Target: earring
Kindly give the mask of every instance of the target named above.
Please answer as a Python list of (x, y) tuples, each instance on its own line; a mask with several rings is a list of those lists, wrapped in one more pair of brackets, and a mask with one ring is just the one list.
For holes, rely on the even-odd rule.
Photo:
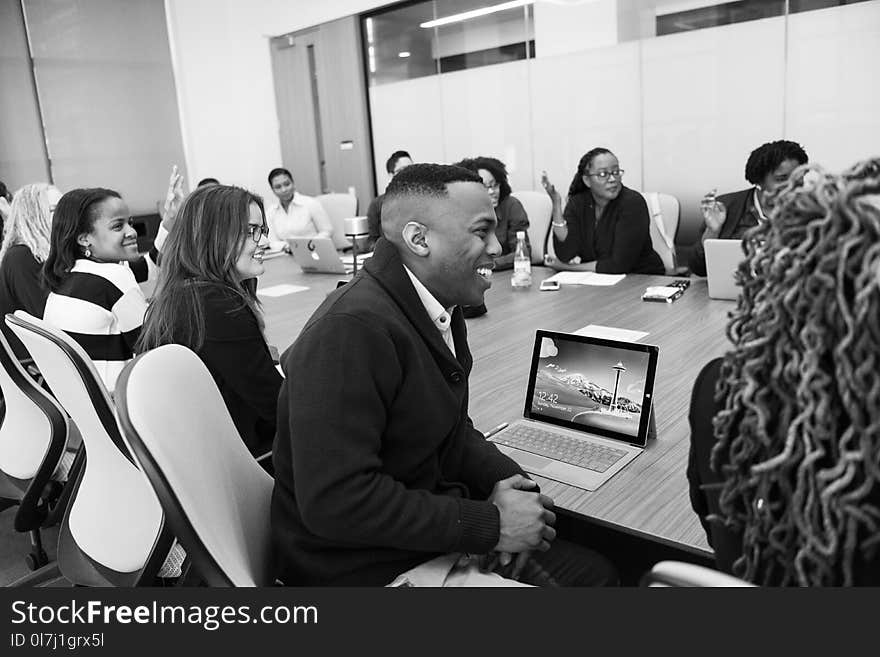
[(92, 253), (89, 246), (86, 246), (84, 250), (84, 254), (86, 258), (90, 258), (92, 254)]

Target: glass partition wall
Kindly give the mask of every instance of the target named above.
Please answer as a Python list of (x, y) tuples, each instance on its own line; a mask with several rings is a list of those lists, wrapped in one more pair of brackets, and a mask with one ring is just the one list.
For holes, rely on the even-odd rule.
[(743, 172), (748, 153), (763, 142), (784, 138), (801, 142), (813, 160), (835, 169), (861, 158), (880, 154), (880, 89), (865, 81), (864, 72), (880, 55), (880, 0), (738, 0), (730, 3), (701, 0), (543, 0), (503, 2), (492, 0), (436, 0), (398, 5), (362, 17), (374, 153), (379, 193), (389, 178), (383, 165), (391, 151), (407, 149), (416, 161), (452, 162), (467, 156), (492, 155), (507, 163), (513, 189), (539, 189), (540, 172), (546, 170), (558, 188), (567, 189), (582, 154), (594, 146), (605, 146), (616, 152), (626, 173), (625, 184), (637, 190), (674, 193), (683, 205), (679, 243), (693, 241), (699, 228), (698, 200), (707, 190), (732, 191), (747, 187)]

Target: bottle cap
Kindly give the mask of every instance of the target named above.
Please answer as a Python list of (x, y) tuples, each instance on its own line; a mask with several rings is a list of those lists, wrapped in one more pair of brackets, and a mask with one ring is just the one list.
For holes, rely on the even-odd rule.
[(526, 234), (525, 231), (524, 231), (521, 230), (516, 232), (516, 238), (519, 239), (525, 239)]

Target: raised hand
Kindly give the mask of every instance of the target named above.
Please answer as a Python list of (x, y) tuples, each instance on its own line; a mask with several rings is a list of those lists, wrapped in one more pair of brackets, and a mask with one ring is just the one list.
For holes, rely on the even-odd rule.
[(700, 208), (706, 225), (707, 231), (715, 235), (719, 234), (726, 218), (726, 208), (722, 202), (716, 200), (716, 191), (714, 190), (706, 195), (701, 199)]
[(561, 198), (558, 192), (555, 187), (549, 179), (547, 172), (544, 170), (541, 175), (541, 184), (550, 197), (554, 202), (561, 202)]
[(179, 172), (176, 164), (172, 168), (163, 208), (163, 220), (166, 224), (166, 228), (170, 230), (170, 226), (176, 217), (185, 196), (183, 188), (183, 177)]

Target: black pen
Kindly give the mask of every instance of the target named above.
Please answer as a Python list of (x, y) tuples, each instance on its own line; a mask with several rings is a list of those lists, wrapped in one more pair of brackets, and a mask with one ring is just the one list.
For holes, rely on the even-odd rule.
[(485, 434), (485, 438), (487, 439), (496, 434), (507, 427), (509, 424), (505, 422), (495, 427), (489, 431)]

